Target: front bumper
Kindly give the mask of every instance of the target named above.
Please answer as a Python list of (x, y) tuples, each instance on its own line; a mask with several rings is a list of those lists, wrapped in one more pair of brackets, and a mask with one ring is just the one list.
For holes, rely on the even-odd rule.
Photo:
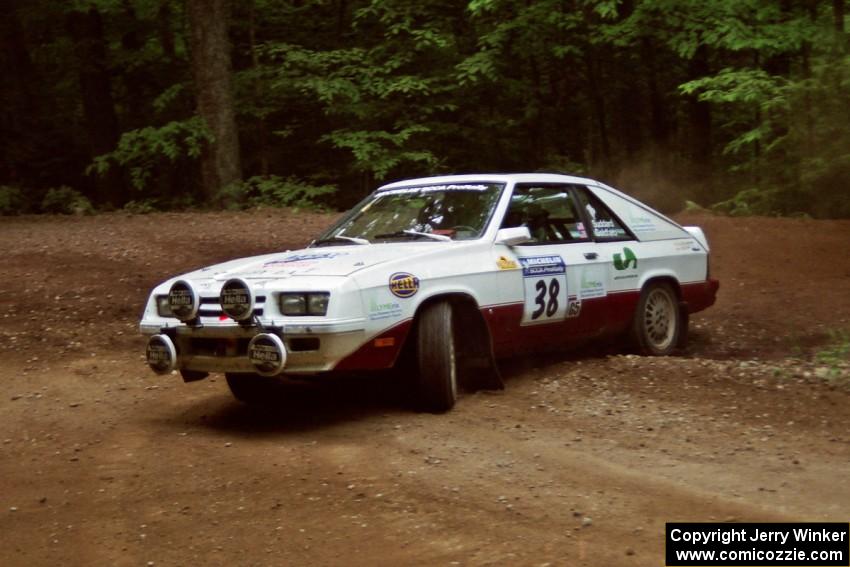
[(286, 364), (282, 374), (313, 374), (331, 370), (343, 359), (355, 351), (367, 340), (363, 318), (315, 323), (300, 323), (276, 325), (272, 322), (262, 322), (263, 327), (202, 321), (199, 326), (189, 326), (172, 321), (163, 325), (150, 322), (141, 322), (140, 331), (145, 335), (165, 334), (172, 339), (177, 351), (176, 369), (203, 372), (219, 372), (252, 373), (256, 369), (247, 357), (248, 344), (253, 337), (263, 332), (272, 333), (281, 337), (286, 348)]

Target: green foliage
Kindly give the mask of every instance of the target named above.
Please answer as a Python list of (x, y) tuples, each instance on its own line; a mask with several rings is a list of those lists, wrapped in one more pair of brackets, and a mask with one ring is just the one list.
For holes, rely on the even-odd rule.
[(844, 330), (834, 330), (830, 332), (830, 340), (827, 346), (815, 352), (814, 357), (815, 363), (826, 366), (826, 375), (822, 377), (834, 380), (843, 375), (847, 376), (850, 368), (850, 333)]
[(141, 199), (139, 200), (131, 200), (126, 203), (122, 209), (125, 212), (131, 214), (136, 214), (141, 215), (154, 213), (161, 209), (157, 206), (157, 201), (153, 199)]
[(185, 84), (181, 83), (176, 83), (165, 90), (152, 101), (152, 106), (157, 113), (164, 113), (171, 107), (175, 105), (176, 101), (185, 93)]
[(775, 191), (766, 191), (755, 188), (751, 188), (740, 191), (731, 198), (712, 205), (711, 209), (717, 212), (725, 213), (731, 216), (750, 216), (754, 215), (769, 216), (775, 216), (781, 212), (777, 208), (779, 199), (776, 198)]
[[(810, 214), (817, 217), (850, 216), (846, 187), (850, 184), (850, 42), (847, 31), (835, 30), (836, 3), (763, 0), (535, 0), (468, 0), (352, 0), (344, 2), (256, 0), (232, 3), (231, 32), (234, 94), (244, 182), (221, 200), (243, 208), (264, 200), (294, 202), (310, 192), (267, 189), (305, 178), (313, 185), (346, 188), (314, 196), (317, 202), (345, 208), (382, 180), (444, 172), (565, 170), (625, 182), (626, 191), (661, 194), (663, 202), (718, 202), (715, 208), (731, 214)], [(213, 136), (193, 113), (198, 104), (188, 56), (188, 27), (181, 2), (174, 0), (77, 0), (63, 4), (34, 0), (15, 3), (4, 12), (3, 32), (22, 30), (0, 56), (0, 104), (6, 111), (8, 133), (0, 143), (0, 186), (24, 186), (40, 197), (50, 187), (69, 184), (97, 201), (138, 211), (191, 205), (200, 193), (199, 155)], [(115, 123), (98, 133), (90, 101), (113, 100)], [(0, 212), (37, 207), (0, 188)], [(100, 19), (102, 37), (92, 25), (69, 29), (68, 16), (75, 12)], [(103, 61), (80, 57), (80, 45), (103, 45)], [(101, 98), (85, 97), (102, 63)]]
[(682, 84), (678, 88), (685, 94), (698, 94), (700, 100), (717, 104), (730, 103), (748, 103), (758, 105), (764, 109), (769, 109), (775, 106), (782, 106), (788, 104), (782, 92), (785, 81), (782, 77), (772, 76), (763, 70), (750, 68), (744, 69), (724, 68), (715, 75), (694, 80)]
[(703, 213), (707, 210), (702, 206), (695, 202), (690, 200), (686, 200), (684, 210), (690, 213)]
[(805, 47), (802, 71), (782, 69), (782, 74), (770, 72), (756, 65), (725, 67), (715, 74), (698, 78), (679, 85), (679, 91), (686, 95), (694, 95), (722, 111), (720, 127), (726, 141), (723, 152), (732, 157), (728, 167), (734, 178), (752, 187), (716, 204), (715, 209), (738, 215), (753, 214), (793, 214), (801, 211), (823, 217), (847, 216), (850, 212), (846, 189), (850, 176), (850, 106), (847, 102), (850, 91), (850, 60), (847, 55), (836, 56), (843, 48), (837, 50), (833, 40), (834, 34), (825, 33), (811, 14), (783, 14), (766, 9), (760, 16), (764, 30), (752, 29), (745, 40), (728, 47), (738, 49), (758, 49), (762, 55), (774, 55), (788, 61)]
[(89, 215), (95, 212), (94, 208), (89, 200), (79, 192), (67, 186), (62, 186), (49, 189), (41, 203), (41, 211), (45, 213), (60, 214)]
[(21, 214), (24, 210), (25, 204), (24, 196), (22, 192), (19, 188), (11, 186), (0, 186), (0, 215), (5, 216)]
[(818, 351), (815, 355), (815, 361), (819, 363), (833, 365), (850, 362), (850, 334), (846, 331), (834, 331), (830, 331), (830, 344), (826, 347)]
[(336, 192), (337, 188), (332, 185), (314, 185), (300, 181), (292, 177), (284, 178), (274, 175), (268, 176), (255, 176), (243, 181), (225, 187), (217, 196), (218, 202), (227, 209), (241, 209), (253, 207), (291, 207), (311, 209), (323, 209), (327, 198)]
[(161, 127), (147, 127), (126, 132), (121, 137), (115, 150), (109, 153), (95, 157), (94, 162), (88, 167), (87, 172), (102, 175), (115, 166), (127, 167), (133, 187), (140, 190), (145, 188), (156, 167), (166, 161), (173, 163), (182, 158), (196, 158), (200, 156), (204, 143), (213, 139), (202, 119), (195, 116), (189, 119), (181, 121), (173, 121)]
[(355, 158), (355, 169), (371, 173), (378, 180), (385, 179), (389, 172), (404, 162), (419, 162), (432, 169), (437, 165), (437, 159), (430, 151), (424, 150), (417, 151), (405, 149), (406, 142), (415, 134), (429, 132), (428, 128), (423, 126), (411, 126), (394, 133), (383, 131), (350, 131), (342, 130), (333, 132), (322, 138), (332, 143), (336, 147), (350, 150)]

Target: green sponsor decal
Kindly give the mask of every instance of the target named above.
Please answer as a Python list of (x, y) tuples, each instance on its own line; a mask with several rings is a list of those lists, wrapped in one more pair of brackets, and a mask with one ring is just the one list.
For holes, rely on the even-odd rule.
[(638, 265), (638, 261), (636, 256), (630, 248), (624, 246), (623, 254), (617, 253), (613, 254), (613, 262), (616, 270), (624, 270), (630, 268), (636, 269)]
[(374, 298), (370, 298), (369, 305), (369, 320), (376, 320), (396, 317), (400, 316), (402, 312), (401, 305), (398, 303), (393, 301), (387, 302), (377, 302)]
[(595, 278), (591, 278), (589, 274), (589, 270), (585, 269), (582, 273), (581, 282), (581, 288), (584, 290), (595, 290), (603, 288), (603, 283), (599, 280)]

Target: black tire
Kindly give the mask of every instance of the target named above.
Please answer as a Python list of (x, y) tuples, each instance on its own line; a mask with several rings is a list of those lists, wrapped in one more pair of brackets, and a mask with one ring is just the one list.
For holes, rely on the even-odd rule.
[(631, 340), (641, 354), (655, 356), (665, 356), (671, 354), (678, 346), (682, 329), (682, 320), (678, 297), (671, 284), (664, 282), (651, 282), (642, 290), (630, 330), (630, 336)]
[(456, 352), (452, 320), (453, 310), (449, 301), (440, 301), (426, 306), (419, 315), (417, 330), (417, 349), (419, 401), (423, 409), (435, 413), (441, 413), (452, 409), (457, 399), (457, 371)]
[(236, 399), (244, 403), (255, 405), (268, 403), (277, 390), (279, 385), (275, 379), (251, 373), (226, 373), (225, 375), (228, 386), (231, 392)]

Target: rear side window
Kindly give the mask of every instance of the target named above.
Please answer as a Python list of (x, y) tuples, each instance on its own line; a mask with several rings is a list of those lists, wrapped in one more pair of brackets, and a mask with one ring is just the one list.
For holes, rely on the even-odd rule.
[(501, 228), (527, 226), (536, 243), (559, 243), (586, 240), (588, 236), (586, 229), (578, 212), (578, 208), (568, 185), (541, 185), (519, 184), (514, 188), (509, 207)]
[(617, 216), (640, 241), (652, 241), (687, 237), (690, 238), (690, 234), (656, 211), (641, 204), (636, 203), (612, 188), (600, 184), (591, 191), (614, 212)]
[(625, 240), (632, 239), (632, 237), (619, 220), (605, 204), (588, 190), (584, 188), (577, 189), (578, 198), (591, 224), (591, 227), (596, 238), (602, 240)]

